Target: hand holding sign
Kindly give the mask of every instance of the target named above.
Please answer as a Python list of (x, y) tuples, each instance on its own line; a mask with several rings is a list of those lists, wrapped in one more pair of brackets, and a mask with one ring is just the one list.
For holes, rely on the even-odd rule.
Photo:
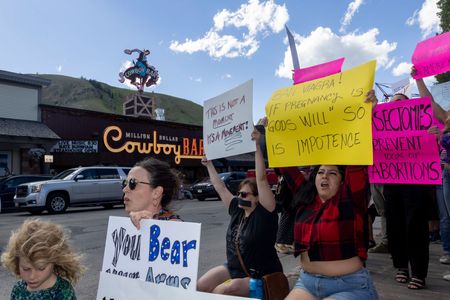
[(412, 61), (418, 72), (413, 76), (414, 79), (418, 79), (439, 74), (450, 71), (450, 31), (445, 33), (438, 35), (418, 43), (412, 57)]
[(205, 152), (208, 159), (216, 159), (255, 151), (255, 147), (250, 138), (253, 127), (252, 111), (253, 95), (253, 82), (250, 80), (245, 83), (218, 96), (210, 99), (204, 102), (203, 132)]
[(436, 138), (427, 131), (433, 123), (433, 115), (431, 103), (429, 98), (421, 98), (419, 99), (414, 99), (391, 102), (378, 105), (374, 110), (373, 115), (373, 134), (374, 162), (373, 166), (369, 166), (369, 179), (371, 183), (378, 183), (421, 184), (441, 184), (441, 171), (438, 154)]
[(375, 67), (375, 61), (371, 61), (348, 71), (281, 89), (274, 92), (266, 107), (266, 113), (269, 121), (266, 132), (270, 167), (296, 166), (322, 164), (341, 164), (368, 165), (372, 164), (371, 126), (371, 105), (363, 102), (368, 94), (368, 102), (376, 102), (374, 94), (368, 92), (372, 89)]

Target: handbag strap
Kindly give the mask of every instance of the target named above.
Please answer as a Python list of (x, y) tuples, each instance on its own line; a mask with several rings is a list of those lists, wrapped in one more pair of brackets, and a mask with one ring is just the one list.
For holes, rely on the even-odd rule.
[(242, 216), (237, 232), (236, 236), (235, 243), (236, 252), (242, 268), (247, 277), (251, 277), (249, 273), (246, 268), (241, 255), (240, 250), (240, 246), (239, 242), (242, 228), (242, 225), (244, 220), (245, 212)]

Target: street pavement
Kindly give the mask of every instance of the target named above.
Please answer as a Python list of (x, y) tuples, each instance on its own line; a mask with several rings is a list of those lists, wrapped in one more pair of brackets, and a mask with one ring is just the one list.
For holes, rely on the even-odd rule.
[[(77, 250), (84, 254), (86, 265), (90, 268), (75, 287), (78, 300), (85, 300), (95, 299), (103, 256), (108, 216), (126, 216), (122, 206), (107, 210), (100, 208), (70, 208), (66, 214), (60, 215), (51, 215), (43, 214), (41, 218), (63, 224), (71, 230), (73, 243)], [(429, 275), (427, 279), (427, 289), (418, 291), (408, 290), (405, 285), (396, 283), (394, 279), (395, 272), (389, 254), (369, 254), (367, 266), (372, 276), (381, 299), (423, 299), (427, 298), (435, 300), (450, 299), (450, 282), (442, 280), (442, 276), (450, 271), (450, 265), (445, 265), (438, 263), (442, 248), (440, 244), (430, 244), (430, 253)], [(185, 221), (202, 223), (199, 266), (199, 277), (212, 267), (225, 262), (225, 234), (229, 219), (225, 209), (220, 201), (212, 201), (183, 200), (174, 202), (174, 207)], [(0, 214), (0, 249), (3, 250), (9, 237), (10, 232), (31, 216), (26, 213)], [(299, 260), (291, 255), (280, 254), (280, 259), (292, 287), (299, 271)], [(16, 279), (1, 267), (0, 272), (0, 300), (9, 299), (10, 290)], [(380, 233), (378, 218), (374, 225), (374, 234)]]

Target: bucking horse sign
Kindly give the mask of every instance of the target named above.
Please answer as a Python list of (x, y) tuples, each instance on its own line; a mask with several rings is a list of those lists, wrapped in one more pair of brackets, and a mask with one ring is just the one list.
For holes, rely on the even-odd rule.
[(119, 82), (123, 83), (127, 79), (131, 81), (131, 84), (135, 85), (141, 94), (144, 90), (144, 86), (149, 87), (155, 84), (159, 78), (158, 71), (152, 66), (147, 63), (147, 57), (150, 53), (150, 51), (146, 49), (141, 50), (137, 49), (125, 49), (123, 53), (130, 55), (135, 52), (139, 53), (136, 63), (133, 59), (133, 66), (128, 68), (123, 72), (119, 72)]

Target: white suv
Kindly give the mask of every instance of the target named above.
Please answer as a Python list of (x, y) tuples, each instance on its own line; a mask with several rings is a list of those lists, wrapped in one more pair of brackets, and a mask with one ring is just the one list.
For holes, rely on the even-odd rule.
[(63, 213), (70, 206), (99, 205), (109, 208), (117, 204), (123, 203), (122, 181), (126, 179), (127, 175), (131, 168), (123, 167), (110, 167), (97, 166), (93, 167), (82, 167), (65, 170), (50, 180), (30, 183), (19, 185), (16, 190), (16, 194), (14, 198), (15, 205), (21, 210), (28, 211), (33, 214), (38, 214), (46, 210), (50, 213)]

